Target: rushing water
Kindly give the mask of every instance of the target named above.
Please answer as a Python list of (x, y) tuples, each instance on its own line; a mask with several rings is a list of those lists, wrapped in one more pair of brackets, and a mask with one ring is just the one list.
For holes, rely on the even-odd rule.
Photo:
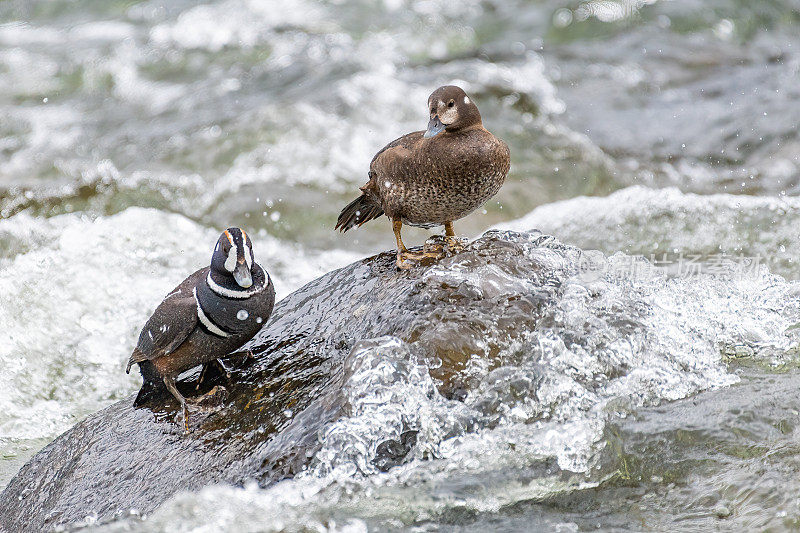
[[(395, 339), (367, 339), (350, 357), (344, 393), (352, 411), (319, 436), (325, 439), (309, 473), (270, 487), (212, 487), (175, 497), (142, 524), (132, 517), (102, 528), (243, 530), (400, 528), (606, 530), (745, 528), (791, 529), (800, 525), (800, 442), (797, 364), (800, 285), (800, 138), (800, 7), (795, 1), (494, 1), (338, 2), (247, 0), (147, 2), (83, 0), (8, 0), (0, 4), (0, 331), (0, 487), (35, 452), (82, 417), (135, 391), (139, 380), (122, 372), (139, 328), (160, 298), (189, 272), (207, 263), (218, 230), (237, 223), (251, 231), (256, 257), (272, 274), (280, 297), (330, 269), (395, 245), (385, 219), (342, 236), (331, 231), (337, 213), (365, 181), (369, 159), (386, 141), (426, 125), (425, 98), (438, 84), (459, 83), (479, 105), (486, 125), (512, 147), (512, 172), (498, 196), (455, 228), (473, 236), (490, 227), (543, 231), (586, 251), (598, 270), (579, 279), (562, 303), (557, 327), (532, 333), (505, 366), (479, 374), (465, 401), (442, 398), (412, 348)], [(397, 436), (394, 421), (402, 419), (422, 429), (410, 461), (383, 474), (368, 466), (378, 443)], [(643, 318), (638, 307), (618, 307), (624, 289), (656, 310)], [(483, 426), (455, 433), (450, 429), (476, 411), (488, 418)], [(595, 366), (611, 356), (629, 379), (606, 375)], [(647, 335), (630, 345), (627, 323), (646, 324)], [(583, 352), (566, 347), (579, 335), (587, 336)], [(575, 476), (552, 475), (548, 459)], [(410, 230), (407, 240), (419, 243), (426, 233)], [(474, 366), (487, 371), (487, 363), (476, 352)]]

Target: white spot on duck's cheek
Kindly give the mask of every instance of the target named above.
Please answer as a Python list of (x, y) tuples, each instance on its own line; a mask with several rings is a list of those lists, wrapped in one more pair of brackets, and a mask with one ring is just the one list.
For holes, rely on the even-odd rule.
[(443, 124), (448, 125), (452, 124), (456, 121), (458, 117), (458, 113), (456, 107), (452, 108), (448, 108), (447, 111), (440, 115), (440, 119)]
[(227, 259), (224, 264), (225, 269), (229, 272), (233, 272), (235, 268), (237, 259), (237, 246), (232, 246), (228, 253)]
[(241, 321), (247, 320), (249, 316), (249, 314), (246, 310), (242, 309), (237, 312), (237, 313), (236, 317)]
[(468, 104), (472, 103), (471, 102), (468, 96), (465, 96), (464, 99), (464, 103), (468, 105)]

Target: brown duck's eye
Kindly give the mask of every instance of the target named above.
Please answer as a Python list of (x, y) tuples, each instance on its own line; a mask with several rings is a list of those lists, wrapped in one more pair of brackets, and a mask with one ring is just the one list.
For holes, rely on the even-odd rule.
[(454, 101), (452, 100), (448, 103), (448, 107), (451, 108), (454, 106)]

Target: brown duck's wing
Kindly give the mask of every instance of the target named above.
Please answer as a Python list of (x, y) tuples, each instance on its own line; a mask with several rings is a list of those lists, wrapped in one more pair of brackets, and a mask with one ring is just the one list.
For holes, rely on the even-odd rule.
[(140, 333), (137, 345), (129, 359), (128, 370), (132, 364), (147, 360), (152, 360), (175, 351), (188, 337), (198, 324), (197, 305), (194, 295), (194, 288), (207, 274), (209, 269), (205, 268), (194, 273), (167, 295), (148, 320)]
[(400, 158), (406, 158), (410, 156), (418, 145), (423, 139), (424, 131), (420, 131), (407, 134), (393, 141), (380, 150), (374, 157), (370, 165), (371, 169), (388, 159), (393, 160)]

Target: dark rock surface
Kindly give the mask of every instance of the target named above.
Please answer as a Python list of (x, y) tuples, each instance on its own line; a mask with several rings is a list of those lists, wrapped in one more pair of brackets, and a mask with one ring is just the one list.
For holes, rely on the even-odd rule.
[[(249, 346), (254, 356), (238, 366), (221, 405), (213, 409), (194, 407), (191, 434), (185, 437), (175, 421), (178, 416), (177, 403), (167, 398), (139, 410), (132, 409), (133, 396), (88, 417), (50, 444), (21, 469), (0, 496), (0, 523), (7, 531), (42, 531), (91, 516), (104, 519), (131, 511), (149, 513), (176, 492), (221, 482), (239, 484), (256, 479), (262, 486), (293, 475), (305, 467), (319, 445), (317, 436), (320, 428), (340, 415), (344, 405), (339, 389), (345, 378), (344, 360), (357, 341), (392, 334), (413, 345), (432, 363), (428, 365), (446, 397), (459, 398), (468, 384), (464, 368), (473, 353), (490, 358), (525, 332), (532, 330), (543, 315), (542, 309), (558, 299), (560, 280), (575, 264), (580, 251), (560, 244), (543, 235), (489, 232), (458, 254), (402, 273), (395, 270), (393, 252), (374, 256), (320, 277), (279, 302), (270, 320)], [(414, 446), (410, 438), (391, 448), (394, 452), (387, 455), (393, 465), (403, 460), (394, 450)], [(192, 395), (194, 383), (188, 380), (181, 384), (181, 390)], [(460, 278), (442, 274), (455, 271), (463, 273)]]

